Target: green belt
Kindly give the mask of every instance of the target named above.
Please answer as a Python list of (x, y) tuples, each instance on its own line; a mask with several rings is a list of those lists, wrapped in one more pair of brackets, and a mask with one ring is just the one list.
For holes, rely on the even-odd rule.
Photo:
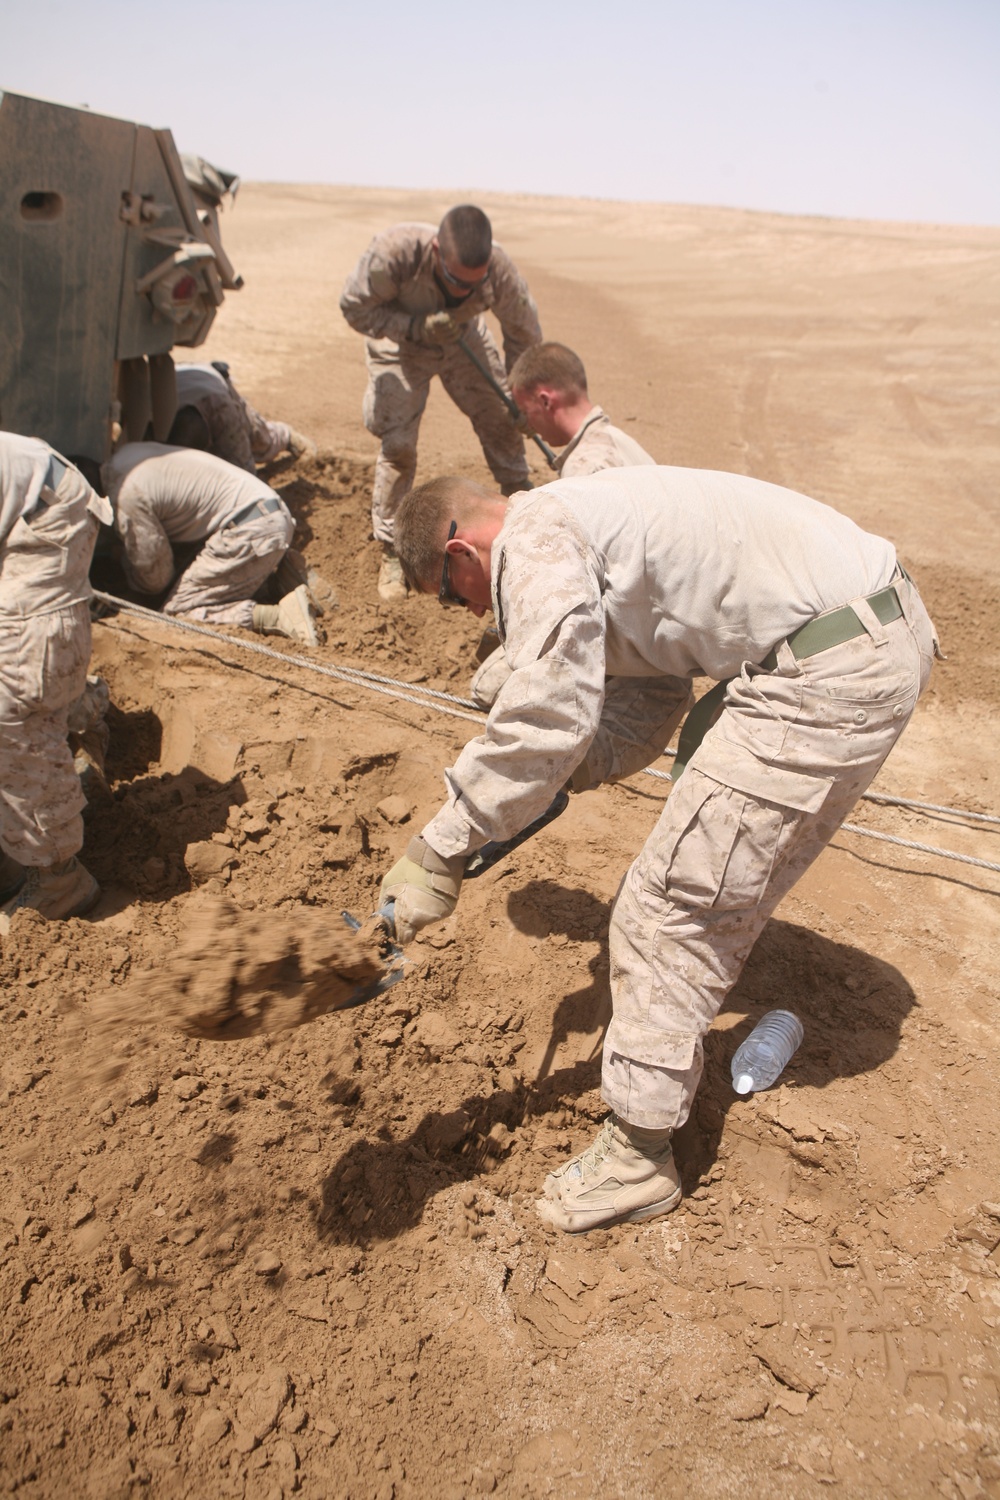
[[(801, 660), (865, 634), (866, 628), (852, 607), (848, 605), (811, 620), (787, 638), (787, 643), (796, 659)], [(891, 585), (879, 592), (867, 597), (866, 601), (881, 624), (886, 625), (901, 617), (903, 613), (895, 587)], [(768, 670), (774, 670), (777, 665), (776, 650), (771, 650), (760, 664)]]
[(244, 524), (246, 522), (280, 510), (283, 503), (278, 496), (271, 496), (266, 498), (252, 502), (235, 513), (225, 522), (222, 529), (227, 529)]
[[(867, 633), (866, 627), (852, 607), (848, 605), (811, 620), (785, 639), (797, 661), (809, 657)], [(683, 725), (670, 779), (676, 782), (704, 737), (732, 679), (727, 679), (718, 683), (695, 704), (688, 714)], [(891, 585), (865, 599), (881, 624), (886, 625), (901, 617), (903, 613), (895, 586)], [(777, 666), (776, 649), (772, 649), (759, 665), (772, 672)]]

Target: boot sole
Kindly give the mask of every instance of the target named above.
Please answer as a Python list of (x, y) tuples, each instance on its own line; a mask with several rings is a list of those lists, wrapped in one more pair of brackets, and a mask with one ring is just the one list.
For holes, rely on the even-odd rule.
[[(563, 1202), (559, 1186), (559, 1179), (553, 1174), (543, 1182), (542, 1191), (544, 1198), (556, 1204)], [(677, 1204), (682, 1196), (682, 1189), (678, 1188), (669, 1200), (660, 1200), (660, 1203), (668, 1203), (667, 1208), (661, 1208), (659, 1203), (648, 1208), (634, 1211), (647, 1216), (652, 1216), (656, 1213), (668, 1211)], [(611, 1222), (627, 1222), (627, 1217), (621, 1216)], [(554, 1179), (550, 1188), (550, 1178)]]
[(665, 1214), (673, 1210), (679, 1203), (683, 1193), (679, 1190), (668, 1199), (662, 1200), (656, 1204), (635, 1210), (611, 1222), (638, 1222)]
[(667, 1214), (677, 1207), (683, 1197), (682, 1190), (678, 1189), (668, 1197), (653, 1204), (627, 1211), (614, 1216), (576, 1225), (554, 1222), (555, 1215), (559, 1209), (565, 1207), (558, 1201), (547, 1197), (540, 1200), (536, 1206), (536, 1212), (545, 1207), (553, 1212), (553, 1219), (539, 1212), (543, 1222), (566, 1233), (577, 1234), (610, 1227), (621, 1224), (640, 1222)]

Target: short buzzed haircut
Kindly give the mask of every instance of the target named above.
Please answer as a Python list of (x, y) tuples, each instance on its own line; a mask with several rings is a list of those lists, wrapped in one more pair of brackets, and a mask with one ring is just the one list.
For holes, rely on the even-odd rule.
[(555, 342), (542, 342), (529, 347), (519, 357), (512, 368), (508, 377), (510, 388), (532, 392), (542, 386), (549, 386), (569, 394), (588, 394), (586, 371), (582, 361), (576, 353), (563, 344)]
[(427, 593), (437, 589), (442, 568), (447, 529), (452, 519), (462, 525), (483, 500), (494, 501), (502, 498), (478, 483), (460, 476), (442, 476), (412, 490), (403, 498), (394, 520), (393, 545), (410, 585)]
[(483, 211), (474, 205), (464, 204), (450, 209), (441, 221), (438, 234), (439, 244), (446, 254), (455, 259), (462, 267), (474, 269), (484, 265), (489, 261), (492, 253), (492, 227), (489, 219)]

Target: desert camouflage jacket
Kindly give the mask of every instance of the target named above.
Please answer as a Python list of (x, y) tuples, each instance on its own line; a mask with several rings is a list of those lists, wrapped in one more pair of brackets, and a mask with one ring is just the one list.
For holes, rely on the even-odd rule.
[(689, 680), (700, 673), (720, 681), (739, 675), (745, 663), (759, 664), (774, 646), (815, 616), (885, 587), (897, 566), (894, 547), (819, 501), (744, 475), (642, 465), (553, 483), (513, 499), (492, 550), (492, 603), (511, 674), (499, 691), (483, 734), (469, 743), (446, 774), (447, 801), (423, 832), (428, 844), (444, 857), (470, 852), (489, 840), (509, 838), (538, 816), (585, 758), (600, 728), (608, 677)]
[(489, 271), (481, 286), (460, 303), (449, 298), (435, 274), (433, 244), (438, 230), (432, 224), (408, 223), (395, 226), (375, 237), (346, 282), (339, 305), (350, 327), (371, 339), (389, 339), (401, 345), (409, 339), (412, 318), (447, 309), (458, 322), (471, 322), (488, 310), (497, 317), (503, 334), (505, 366), (508, 372), (520, 354), (542, 338), (536, 305), (523, 278), (503, 248), (494, 242)]
[(557, 457), (556, 468), (560, 477), (579, 477), (596, 473), (608, 468), (653, 465), (657, 463), (636, 440), (612, 424), (605, 412), (599, 406), (595, 406), (571, 440)]

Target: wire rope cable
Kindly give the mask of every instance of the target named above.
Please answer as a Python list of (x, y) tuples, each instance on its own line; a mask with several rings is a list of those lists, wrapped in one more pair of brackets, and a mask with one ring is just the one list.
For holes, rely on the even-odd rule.
[(1000, 825), (1000, 816), (974, 812), (970, 810), (962, 809), (892, 796), (881, 792), (867, 792), (861, 795), (864, 800), (887, 805), (904, 807), (924, 811), (961, 817), (993, 825)]
[[(301, 667), (332, 679), (370, 688), (375, 691), (480, 724), (484, 721), (482, 714), (461, 712), (450, 704), (477, 708), (474, 702), (398, 680), (378, 677), (350, 667), (329, 666), (290, 652), (282, 652), (254, 641), (245, 641), (207, 626), (169, 616), (143, 606), (119, 599), (112, 595), (93, 590), (94, 597), (127, 613), (161, 626), (165, 624), (195, 635), (217, 641), (260, 656)], [(447, 699), (448, 703), (437, 703), (434, 699)]]
[[(223, 643), (254, 654), (299, 667), (326, 677), (360, 687), (482, 726), (486, 721), (486, 714), (473, 700), (356, 668), (323, 664), (294, 653), (279, 651), (255, 641), (247, 641), (204, 625), (181, 619), (94, 589), (93, 597), (115, 609), (161, 626), (166, 624), (181, 631)], [(999, 873), (1000, 864), (844, 822), (840, 830)], [(1000, 817), (947, 806), (901, 798), (878, 792), (862, 793), (862, 800), (969, 819), (988, 824), (1000, 824)], [(670, 773), (647, 766), (642, 773), (660, 780), (670, 781)], [(676, 755), (674, 748), (667, 748), (664, 755)]]
[(1000, 864), (904, 838), (864, 828), (858, 825), (844, 822), (840, 826), (840, 831), (861, 835), (870, 838), (992, 871), (1000, 873)]

